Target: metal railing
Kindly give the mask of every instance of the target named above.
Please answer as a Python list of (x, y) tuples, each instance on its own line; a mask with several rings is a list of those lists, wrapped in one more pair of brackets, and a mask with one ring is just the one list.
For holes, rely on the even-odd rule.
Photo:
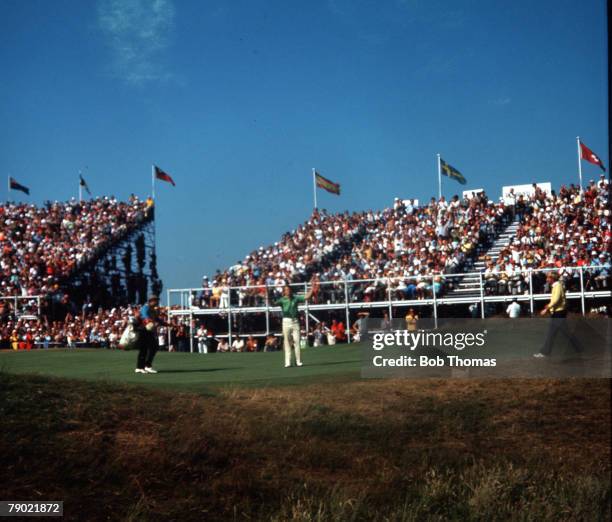
[[(559, 272), (566, 284), (566, 299), (580, 301), (581, 314), (586, 315), (586, 299), (608, 299), (612, 296), (610, 266), (583, 266), (555, 268), (514, 270), (510, 272), (500, 271), (494, 278), (485, 272), (447, 273), (435, 273), (411, 277), (385, 277), (355, 280), (347, 279), (320, 282), (318, 295), (298, 308), (305, 313), (306, 333), (310, 330), (311, 313), (315, 311), (341, 310), (345, 313), (348, 337), (350, 343), (350, 312), (371, 309), (384, 309), (392, 320), (394, 309), (401, 307), (432, 307), (432, 316), (437, 325), (439, 305), (477, 304), (481, 317), (485, 318), (487, 303), (501, 303), (515, 299), (519, 302), (528, 303), (530, 314), (534, 314), (535, 302), (548, 300), (550, 296), (549, 288), (545, 282), (547, 272)], [(280, 307), (274, 304), (282, 294), (282, 286), (276, 285), (224, 286), (213, 295), (210, 288), (167, 289), (168, 318), (179, 317), (188, 317), (190, 327), (196, 317), (213, 315), (227, 318), (230, 343), (232, 336), (232, 316), (238, 314), (265, 313), (266, 335), (270, 335), (270, 315), (280, 312)], [(291, 283), (290, 287), (297, 293), (307, 291), (310, 283)], [(206, 306), (201, 305), (203, 293)], [(191, 335), (191, 346), (193, 351), (193, 335)]]
[[(41, 304), (42, 296), (37, 295), (35, 296), (0, 296), (0, 302), (10, 303), (13, 308), (12, 312), (16, 318), (26, 317), (27, 318), (38, 318), (41, 314)], [(31, 310), (33, 301), (35, 304), (35, 312)]]

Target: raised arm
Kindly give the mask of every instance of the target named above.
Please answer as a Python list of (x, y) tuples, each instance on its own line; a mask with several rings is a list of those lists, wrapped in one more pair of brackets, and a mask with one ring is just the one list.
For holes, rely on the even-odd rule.
[(311, 299), (313, 292), (313, 290), (312, 285), (309, 290), (306, 292), (305, 296), (305, 300), (307, 300), (307, 301)]
[(310, 281), (310, 289), (306, 292), (305, 296), (305, 300), (310, 300), (314, 292), (315, 288), (315, 286), (316, 276), (313, 276)]

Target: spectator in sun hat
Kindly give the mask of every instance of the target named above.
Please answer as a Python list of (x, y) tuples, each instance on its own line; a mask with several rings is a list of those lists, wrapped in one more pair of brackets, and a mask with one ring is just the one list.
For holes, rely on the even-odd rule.
[(599, 179), (597, 183), (597, 188), (601, 191), (607, 191), (607, 189), (609, 182), (605, 174), (601, 174)]

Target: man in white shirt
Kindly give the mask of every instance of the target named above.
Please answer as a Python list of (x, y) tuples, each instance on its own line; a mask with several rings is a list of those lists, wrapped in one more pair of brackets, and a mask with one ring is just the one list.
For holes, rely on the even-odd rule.
[(414, 209), (414, 200), (411, 199), (405, 207), (405, 210), (406, 214), (410, 215), (413, 213)]
[(196, 333), (196, 335), (198, 342), (198, 353), (203, 354), (208, 354), (207, 337), (207, 330), (204, 325), (200, 325)]
[(229, 350), (229, 345), (226, 338), (221, 338), (219, 341), (217, 348), (217, 351), (220, 352), (228, 352)]
[(229, 307), (230, 297), (230, 290), (226, 280), (224, 280), (221, 289), (220, 303), (219, 306), (221, 308), (227, 308)]
[(242, 352), (244, 349), (245, 344), (244, 340), (237, 336), (235, 340), (233, 341), (232, 346), (231, 348), (232, 352)]
[(511, 304), (507, 307), (506, 312), (510, 318), (514, 319), (520, 317), (521, 312), (521, 308), (516, 299), (514, 299)]

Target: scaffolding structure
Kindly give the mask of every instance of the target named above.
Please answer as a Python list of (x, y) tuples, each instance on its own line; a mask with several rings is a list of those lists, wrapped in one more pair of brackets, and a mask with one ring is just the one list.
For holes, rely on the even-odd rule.
[(128, 232), (98, 255), (94, 261), (81, 267), (65, 284), (72, 298), (79, 304), (90, 298), (100, 306), (122, 306), (130, 304), (144, 304), (149, 293), (161, 293), (163, 287), (157, 269), (154, 212), (151, 208), (148, 214), (138, 226)]
[[(490, 292), (483, 272), (430, 274), (424, 281), (430, 285), (429, 295), (420, 299), (406, 299), (392, 285), (406, 278), (389, 278), (328, 281), (320, 283), (320, 295), (325, 296), (333, 295), (333, 299), (324, 298), (325, 302), (305, 303), (299, 306), (299, 310), (304, 313), (306, 333), (310, 332), (310, 322), (317, 319), (312, 313), (319, 311), (343, 311), (350, 343), (350, 312), (383, 310), (391, 320), (398, 308), (414, 308), (429, 307), (436, 326), (440, 306), (476, 305), (481, 319), (487, 317), (487, 305), (515, 300), (528, 306), (530, 316), (535, 314), (537, 303), (549, 300), (551, 294), (534, 283), (548, 272), (562, 272), (570, 286), (566, 294), (567, 301), (579, 301), (581, 315), (587, 314), (587, 300), (594, 300), (598, 303), (607, 304), (612, 296), (609, 275), (599, 281), (595, 279), (602, 269), (601, 265), (576, 267), (520, 270), (514, 273), (521, 276), (525, 289), (520, 292), (507, 294), (498, 294)], [(168, 320), (175, 318), (188, 319), (190, 327), (194, 324), (194, 319), (213, 316), (227, 320), (227, 334), (216, 337), (228, 337), (230, 344), (232, 339), (232, 318), (240, 314), (265, 314), (265, 333), (252, 332), (253, 336), (270, 335), (271, 316), (281, 313), (280, 307), (273, 304), (280, 295), (281, 286), (229, 286), (223, 290), (225, 297), (220, 300), (220, 306), (212, 308), (197, 306), (197, 297), (203, 292), (203, 288), (167, 289)], [(479, 278), (478, 295), (452, 295), (431, 291), (431, 284), (435, 278), (441, 278), (447, 287), (469, 276)], [(384, 295), (374, 300), (359, 300), (360, 293), (354, 289), (375, 285), (384, 288)], [(261, 303), (246, 306), (245, 297), (250, 291), (259, 291), (266, 296)], [(309, 283), (294, 283), (290, 285), (295, 293), (307, 292)], [(190, 348), (193, 352), (193, 335), (190, 335)], [(602, 288), (592, 287), (596, 282), (602, 284)], [(333, 287), (334, 293), (325, 292)]]

